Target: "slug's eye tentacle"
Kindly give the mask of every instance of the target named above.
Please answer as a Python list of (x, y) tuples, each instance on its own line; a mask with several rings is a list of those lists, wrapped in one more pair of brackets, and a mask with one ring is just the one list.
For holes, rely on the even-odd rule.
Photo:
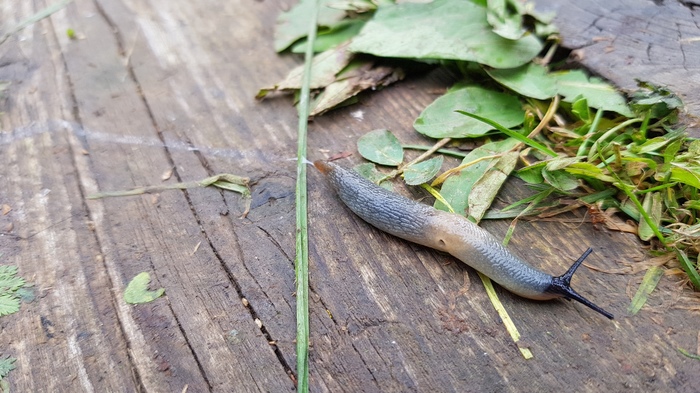
[(571, 279), (574, 273), (586, 258), (593, 250), (590, 246), (569, 269), (565, 274), (557, 277), (553, 277), (551, 286), (547, 292), (563, 295), (566, 298), (575, 300), (589, 307), (610, 319), (614, 318), (613, 314), (606, 311), (585, 298), (572, 289), (570, 285)]

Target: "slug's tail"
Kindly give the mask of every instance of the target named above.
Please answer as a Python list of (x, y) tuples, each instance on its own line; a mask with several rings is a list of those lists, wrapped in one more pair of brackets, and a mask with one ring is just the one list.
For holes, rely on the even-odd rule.
[(568, 299), (573, 299), (585, 305), (610, 319), (614, 318), (613, 314), (609, 313), (585, 298), (571, 288), (570, 283), (572, 276), (588, 255), (592, 252), (592, 248), (588, 248), (582, 255), (569, 269), (565, 274), (553, 278), (551, 286), (547, 291), (548, 292), (561, 295)]

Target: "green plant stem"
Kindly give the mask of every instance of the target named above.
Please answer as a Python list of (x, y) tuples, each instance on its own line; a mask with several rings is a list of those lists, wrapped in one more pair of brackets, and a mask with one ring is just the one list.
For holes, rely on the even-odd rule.
[(633, 203), (637, 208), (641, 216), (641, 219), (645, 220), (654, 234), (662, 244), (665, 247), (667, 247), (667, 242), (665, 238), (661, 233), (657, 226), (643, 207), (642, 203), (639, 200), (629, 187), (625, 184), (618, 178), (618, 181), (613, 184), (618, 188), (623, 191), (626, 195)]
[(411, 161), (405, 164), (399, 166), (399, 167), (377, 181), (377, 184), (381, 184), (383, 182), (387, 180), (392, 179), (401, 174), (405, 171), (405, 169), (415, 164), (424, 160), (437, 151), (451, 140), (451, 138), (443, 138), (437, 142), (431, 147), (427, 148), (425, 152), (418, 157)]
[(449, 212), (455, 214), (454, 210), (447, 200), (440, 194), (438, 190), (431, 186), (426, 183), (425, 183), (420, 186), (423, 188), (427, 191), (440, 202), (446, 206)]
[(487, 124), (507, 135), (519, 141), (552, 157), (557, 157), (557, 153), (540, 143), (534, 140), (522, 135), (515, 131), (511, 130), (492, 120), (477, 115), (472, 113), (460, 110), (456, 110), (456, 112), (475, 119)]
[(636, 118), (630, 119), (612, 128), (606, 132), (599, 138), (594, 142), (589, 151), (588, 156), (588, 162), (592, 163), (595, 159), (596, 155), (600, 155), (602, 161), (604, 160), (601, 152), (599, 151), (598, 146), (599, 144), (622, 129), (632, 124), (643, 121), (641, 120), (643, 119)]
[[(467, 156), (467, 154), (446, 149), (439, 149), (435, 152), (442, 154), (451, 156), (459, 158), (463, 158)], [(433, 148), (432, 146), (410, 145), (403, 145), (402, 147), (403, 149), (420, 150), (425, 151), (429, 150)]]
[(309, 297), (308, 272), (307, 189), (307, 163), (306, 159), (310, 93), (310, 84), (312, 68), (313, 50), (317, 29), (317, 21), (319, 1), (315, 0), (308, 34), (303, 77), (298, 106), (298, 114), (299, 118), (298, 127), (297, 176), (295, 200), (296, 204), (296, 253), (295, 260), (297, 333), (296, 338), (297, 370), (297, 391), (304, 393), (309, 391), (308, 353), (309, 349), (309, 322), (308, 301)]
[(531, 202), (529, 203), (527, 207), (520, 212), (512, 221), (509, 227), (502, 243), (505, 246), (507, 246), (513, 234), (518, 221), (522, 217), (526, 215), (535, 208), (539, 206), (540, 203), (554, 191), (554, 189), (550, 189), (539, 193), (535, 195)]
[[(595, 116), (590, 126), (587, 135), (593, 135), (597, 132), (600, 121), (604, 112), (605, 111), (601, 109), (597, 111)], [(586, 137), (582, 142), (577, 152), (576, 156), (580, 157), (586, 155), (585, 151), (589, 144), (590, 139)]]

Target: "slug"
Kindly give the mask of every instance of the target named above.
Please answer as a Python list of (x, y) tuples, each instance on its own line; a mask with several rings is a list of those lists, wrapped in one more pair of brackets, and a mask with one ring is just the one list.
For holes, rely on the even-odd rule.
[(333, 163), (317, 160), (313, 165), (326, 176), (344, 204), (362, 219), (377, 228), (400, 238), (448, 253), (490, 278), (506, 289), (522, 297), (538, 300), (545, 300), (564, 297), (578, 301), (612, 320), (614, 316), (585, 298), (572, 289), (570, 285), (571, 278), (586, 257), (593, 251), (589, 248), (562, 276), (555, 277), (535, 268), (511, 253), (491, 234), (462, 216), (442, 211), (391, 192), (369, 181), (354, 171), (347, 170)]

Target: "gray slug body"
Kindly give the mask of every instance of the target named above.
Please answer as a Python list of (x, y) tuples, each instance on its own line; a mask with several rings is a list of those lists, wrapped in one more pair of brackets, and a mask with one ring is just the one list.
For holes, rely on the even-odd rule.
[(449, 253), (490, 278), (511, 292), (530, 299), (544, 300), (562, 297), (580, 302), (612, 320), (613, 315), (586, 299), (571, 288), (570, 283), (572, 276), (588, 255), (593, 251), (590, 247), (563, 275), (554, 277), (533, 267), (511, 253), (492, 235), (462, 216), (441, 211), (391, 192), (372, 183), (353, 171), (349, 171), (335, 164), (317, 160), (313, 165), (325, 174), (343, 202), (356, 214), (364, 220), (379, 229), (406, 240)]
[(546, 292), (552, 284), (553, 277), (531, 266), (511, 253), (492, 235), (464, 217), (438, 210), (430, 206), (406, 198), (376, 185), (355, 172), (346, 170), (335, 164), (318, 161), (314, 164), (325, 174), (343, 202), (356, 214), (370, 224), (381, 230), (406, 240), (449, 253), (480, 272), (510, 291), (526, 298), (542, 300), (555, 298), (563, 295)]

